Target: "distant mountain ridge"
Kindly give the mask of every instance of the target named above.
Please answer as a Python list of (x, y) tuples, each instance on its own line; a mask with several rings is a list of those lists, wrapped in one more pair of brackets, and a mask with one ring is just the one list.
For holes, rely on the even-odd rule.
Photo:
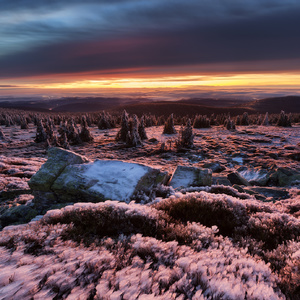
[(283, 110), (288, 113), (300, 113), (300, 96), (287, 96), (283, 97), (279, 97), (267, 98), (250, 102), (244, 105), (245, 108), (248, 108), (258, 112), (260, 112), (279, 113), (282, 109)]
[(288, 113), (300, 113), (300, 96), (288, 96), (284, 97), (275, 97), (252, 101), (248, 100), (228, 99), (202, 98), (195, 98), (183, 99), (175, 101), (155, 101), (145, 98), (122, 98), (114, 97), (110, 98), (100, 97), (69, 97), (57, 99), (38, 100), (34, 98), (31, 102), (27, 99), (22, 101), (21, 99), (10, 101), (0, 101), (0, 107), (37, 111), (69, 112), (73, 113), (80, 112), (95, 112), (105, 110), (115, 113), (119, 113), (125, 109), (130, 113), (140, 115), (148, 113), (159, 115), (168, 115), (172, 113), (179, 115), (191, 115), (199, 114), (206, 115), (226, 113), (233, 115), (241, 114), (246, 111), (250, 114), (260, 113), (263, 114), (267, 112), (272, 113), (280, 113), (281, 109)]

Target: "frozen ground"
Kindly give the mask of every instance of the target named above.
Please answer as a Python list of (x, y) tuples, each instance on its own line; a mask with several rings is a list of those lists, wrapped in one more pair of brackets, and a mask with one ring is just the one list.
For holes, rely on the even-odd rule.
[[(148, 205), (126, 204), (107, 202), (100, 204), (80, 204), (49, 212), (42, 220), (25, 225), (6, 227), (0, 234), (0, 299), (106, 299), (292, 299), (300, 299), (300, 241), (300, 216), (299, 181), (291, 184), (280, 188), (288, 196), (267, 196), (260, 202), (257, 197), (231, 187), (215, 187), (202, 192), (189, 189), (179, 192), (168, 188), (154, 202)], [(118, 129), (103, 130), (93, 127), (92, 132), (95, 139), (93, 143), (79, 146), (71, 146), (71, 150), (92, 159), (111, 159), (142, 163), (172, 173), (177, 165), (214, 168), (213, 177), (224, 178), (232, 171), (237, 171), (249, 181), (261, 180), (269, 170), (277, 168), (288, 168), (295, 171), (300, 171), (298, 155), (300, 151), (300, 125), (295, 125), (291, 128), (281, 128), (273, 126), (238, 126), (236, 131), (229, 131), (220, 126), (207, 129), (195, 129), (195, 147), (189, 151), (177, 152), (175, 146), (176, 135), (162, 135), (163, 127), (146, 128), (148, 138), (140, 148), (125, 148), (114, 141)], [(0, 179), (1, 201), (0, 214), (8, 207), (30, 204), (32, 197), (27, 183), (30, 178), (47, 159), (47, 153), (43, 145), (34, 143), (35, 127), (31, 124), (29, 130), (22, 130), (17, 127), (0, 126), (7, 139), (0, 141)], [(165, 152), (160, 151), (161, 142), (165, 142), (167, 148)], [(273, 189), (278, 187), (270, 186), (265, 188)]]

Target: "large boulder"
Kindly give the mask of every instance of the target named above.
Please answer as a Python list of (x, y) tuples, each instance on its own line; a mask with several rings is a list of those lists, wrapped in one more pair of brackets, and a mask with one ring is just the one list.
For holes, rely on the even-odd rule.
[(29, 183), (35, 197), (34, 202), (36, 207), (41, 213), (59, 202), (66, 203), (84, 201), (91, 201), (95, 202), (102, 201), (109, 199), (123, 201), (129, 201), (133, 199), (143, 201), (147, 201), (147, 197), (152, 196), (154, 188), (161, 183), (166, 183), (168, 179), (168, 174), (144, 165), (133, 163), (128, 163), (121, 161), (98, 160), (91, 162), (87, 159), (70, 151), (59, 148), (53, 148), (49, 150), (49, 159), (31, 179)]
[(297, 170), (293, 168), (285, 167), (280, 167), (271, 174), (270, 179), (268, 183), (271, 185), (282, 186), (280, 187), (290, 186), (300, 181), (300, 172)]
[(144, 165), (133, 163), (129, 163), (121, 161), (113, 161), (97, 160), (92, 163), (72, 165), (67, 166), (61, 174), (57, 178), (51, 187), (52, 191), (63, 201), (75, 200), (92, 201), (100, 201), (108, 199), (123, 201), (128, 201), (135, 198), (138, 194), (150, 195), (152, 190), (160, 183), (166, 183), (168, 177), (167, 173), (162, 173), (158, 170)]
[(86, 163), (90, 160), (73, 152), (60, 148), (53, 147), (48, 150), (48, 159), (46, 163), (42, 165), (39, 171), (34, 175), (32, 177), (28, 183), (30, 188), (33, 190), (44, 191), (50, 191), (52, 185), (56, 179), (63, 171), (67, 166), (74, 164), (81, 164)]
[(170, 184), (173, 188), (177, 188), (182, 187), (182, 188), (194, 186), (211, 186), (212, 182), (212, 170), (210, 169), (192, 167), (184, 166), (177, 166), (177, 167), (171, 179)]

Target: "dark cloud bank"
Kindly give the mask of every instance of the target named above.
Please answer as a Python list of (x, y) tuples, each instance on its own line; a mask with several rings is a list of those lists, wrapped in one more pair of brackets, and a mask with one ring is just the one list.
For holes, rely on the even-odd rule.
[[(300, 58), (300, 5), (293, 1), (288, 1), (284, 4), (278, 1), (250, 1), (244, 8), (236, 1), (225, 1), (227, 5), (218, 1), (205, 1), (200, 5), (192, 0), (188, 5), (178, 1), (154, 1), (150, 5), (143, 1), (114, 1), (114, 6), (105, 7), (106, 1), (101, 1), (102, 5), (96, 5), (96, 1), (88, 1), (85, 6), (79, 6), (86, 15), (80, 29), (75, 23), (70, 22), (60, 30), (55, 27), (62, 35), (56, 39), (51, 22), (35, 29), (46, 36), (41, 44), (36, 42), (29, 46), (27, 44), (17, 52), (12, 51), (0, 56), (0, 77), (4, 78), (35, 75), (114, 70), (132, 68), (160, 68), (198, 65), (199, 72), (205, 72), (206, 64), (228, 64), (228, 71), (234, 71), (238, 64), (239, 69), (246, 72), (250, 63), (259, 61), (257, 71), (276, 71), (276, 65), (270, 66), (267, 61), (286, 61), (279, 68), (289, 70), (300, 70), (300, 65), (293, 63)], [(73, 6), (75, 13), (80, 1), (52, 1), (44, 5), (39, 1), (0, 1), (0, 10), (10, 13), (14, 10), (19, 13), (26, 8), (37, 12), (41, 10), (55, 13), (68, 5)], [(105, 9), (107, 16), (101, 16), (101, 9)], [(28, 35), (38, 32), (29, 30)], [(16, 25), (9, 30), (17, 29)], [(89, 15), (93, 21), (89, 21)], [(293, 61), (292, 65), (287, 62)]]

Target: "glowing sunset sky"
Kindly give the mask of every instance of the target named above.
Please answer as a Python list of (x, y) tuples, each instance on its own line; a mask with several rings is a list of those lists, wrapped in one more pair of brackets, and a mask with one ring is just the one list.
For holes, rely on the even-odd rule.
[(0, 1), (0, 96), (41, 93), (48, 94), (64, 91), (65, 93), (96, 92), (119, 90), (152, 89), (212, 89), (221, 87), (234, 89), (249, 88), (297, 90), (300, 86), (300, 2), (296, 0), (186, 0), (104, 0), (100, 1), (58, 0), (47, 1), (39, 0), (16, 0)]

